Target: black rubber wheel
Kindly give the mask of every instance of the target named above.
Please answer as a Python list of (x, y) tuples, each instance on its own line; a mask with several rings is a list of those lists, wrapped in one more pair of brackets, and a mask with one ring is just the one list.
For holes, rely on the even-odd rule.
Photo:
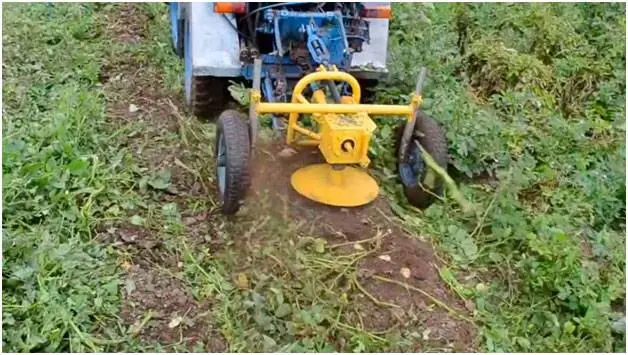
[(218, 187), (219, 196), (222, 203), (221, 209), (224, 214), (235, 214), (239, 209), (250, 185), (250, 174), (249, 167), (250, 149), (249, 128), (243, 114), (234, 110), (227, 110), (222, 112), (218, 119), (215, 149), (216, 159), (216, 180)]
[(192, 63), (189, 30), (189, 21), (184, 21), (185, 28), (183, 44), (184, 64), (185, 68), (184, 77), (184, 87), (186, 103), (195, 116), (213, 121), (218, 114), (225, 108), (227, 82), (225, 79), (211, 76), (194, 76), (192, 70)]
[(192, 82), (189, 100), (189, 105), (194, 115), (201, 118), (212, 120), (218, 115), (221, 110), (225, 108), (225, 83), (223, 79), (212, 77), (192, 77)]
[[(418, 110), (415, 122), (415, 130), (411, 141), (407, 148), (407, 153), (411, 159), (405, 166), (398, 164), (398, 169), (404, 188), (404, 193), (409, 203), (414, 206), (421, 209), (426, 209), (436, 200), (436, 196), (442, 196), (444, 187), (442, 179), (427, 167), (425, 163), (421, 157), (421, 153), (415, 142), (416, 141), (430, 154), (438, 165), (446, 170), (448, 162), (448, 154), (447, 141), (444, 129), (432, 118), (423, 112)], [(397, 146), (396, 150), (399, 151), (403, 128), (403, 124), (397, 131)]]

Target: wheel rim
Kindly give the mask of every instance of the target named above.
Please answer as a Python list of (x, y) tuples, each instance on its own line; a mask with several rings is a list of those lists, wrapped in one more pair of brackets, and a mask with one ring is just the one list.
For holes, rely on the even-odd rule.
[(414, 140), (413, 140), (407, 149), (409, 149), (407, 162), (399, 164), (399, 173), (403, 184), (408, 187), (414, 187), (418, 185), (420, 178), (424, 172), (425, 166), (420, 154), (420, 150)]
[(216, 164), (217, 168), (217, 177), (220, 197), (222, 198), (224, 194), (226, 182), (226, 159), (227, 161), (226, 153), (226, 149), (224, 135), (221, 134), (218, 142), (217, 160)]

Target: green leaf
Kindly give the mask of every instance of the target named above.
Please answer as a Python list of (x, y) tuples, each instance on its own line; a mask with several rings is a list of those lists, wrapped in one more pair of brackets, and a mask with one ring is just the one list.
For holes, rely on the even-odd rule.
[(283, 303), (276, 309), (275, 314), (276, 317), (281, 318), (288, 316), (290, 314), (292, 310), (290, 305), (286, 303)]
[(275, 340), (265, 335), (263, 335), (263, 352), (271, 352), (275, 349), (277, 345)]
[(278, 304), (280, 304), (284, 303), (284, 296), (282, 290), (280, 289), (272, 288), (271, 286), (270, 290), (276, 295), (276, 300)]
[(168, 216), (173, 217), (171, 216), (176, 216), (178, 212), (178, 205), (175, 203), (168, 203), (162, 206), (162, 213), (164, 216)]
[(135, 215), (130, 218), (130, 223), (137, 226), (143, 226), (145, 222), (145, 219), (142, 217), (138, 215)]
[(154, 177), (147, 183), (153, 188), (159, 190), (163, 190), (167, 189), (170, 185), (171, 173), (169, 170), (162, 170)]
[(118, 291), (118, 285), (119, 283), (117, 279), (115, 279), (103, 285), (103, 287), (107, 292), (110, 295), (117, 295)]
[(89, 163), (83, 160), (79, 159), (76, 159), (67, 165), (67, 168), (71, 174), (75, 175), (79, 175), (84, 172), (87, 168), (89, 164)]
[(529, 340), (521, 337), (516, 337), (515, 339), (518, 344), (524, 349), (529, 349), (531, 345)]
[(570, 321), (568, 321), (564, 323), (563, 328), (563, 332), (567, 334), (572, 334), (575, 330), (575, 325)]
[(466, 257), (470, 259), (470, 260), (474, 260), (476, 258), (478, 249), (477, 246), (472, 238), (467, 237), (461, 241), (461, 245), (460, 246)]
[(381, 135), (383, 139), (390, 139), (392, 136), (392, 131), (390, 127), (391, 126), (385, 125), (381, 128)]
[(263, 329), (267, 331), (271, 330), (274, 328), (272, 322), (272, 318), (266, 315), (263, 312), (259, 311), (254, 315), (253, 319), (257, 324), (259, 326)]
[(3, 312), (3, 315), (2, 320), (3, 326), (11, 326), (15, 324), (15, 319), (12, 314), (7, 312)]

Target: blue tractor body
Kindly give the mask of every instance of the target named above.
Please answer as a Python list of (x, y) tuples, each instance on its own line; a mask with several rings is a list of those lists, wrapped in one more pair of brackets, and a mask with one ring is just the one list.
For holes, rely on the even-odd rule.
[[(224, 100), (227, 91), (219, 92), (218, 87), (224, 87), (232, 80), (253, 80), (253, 61), (256, 57), (262, 60), (262, 91), (265, 99), (270, 102), (289, 102), (292, 87), (297, 80), (321, 65), (334, 66), (343, 71), (349, 72), (357, 78), (373, 84), (386, 72), (386, 58), (388, 27), (388, 18), (364, 18), (365, 9), (375, 6), (389, 7), (389, 3), (319, 3), (297, 2), (265, 3), (246, 3), (246, 13), (220, 13), (216, 11), (216, 3), (169, 3), (173, 45), (177, 53), (185, 60), (185, 92), (188, 105), (202, 107), (209, 106), (199, 100), (210, 100), (212, 106), (219, 106), (218, 100)], [(199, 93), (199, 82), (211, 82), (213, 89), (209, 94)]]

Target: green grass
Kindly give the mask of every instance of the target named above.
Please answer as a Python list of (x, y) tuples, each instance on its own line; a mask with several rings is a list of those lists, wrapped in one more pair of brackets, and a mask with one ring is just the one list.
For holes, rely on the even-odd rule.
[[(474, 321), (480, 325), (480, 349), (488, 351), (624, 351), (626, 338), (610, 331), (619, 306), (623, 311), (625, 295), (625, 8), (624, 4), (396, 4), (390, 34), (391, 75), (379, 91), (379, 102), (406, 102), (421, 63), (430, 69), (424, 108), (447, 128), (452, 165), (460, 177), (462, 193), (476, 206), (476, 214), (465, 214), (448, 198), (422, 213), (406, 205), (393, 175), (392, 130), (381, 121), (371, 152), (376, 170), (406, 227), (430, 238), (447, 264), (440, 275), (456, 293), (474, 304)], [(313, 239), (298, 237), (295, 224), (279, 220), (263, 224), (266, 214), (250, 214), (233, 221), (213, 221), (228, 247), (218, 251), (189, 237), (183, 214), (211, 210), (215, 202), (204, 197), (166, 203), (159, 188), (170, 181), (144, 168), (126, 143), (151, 125), (142, 122), (113, 127), (107, 119), (105, 97), (98, 77), (106, 60), (129, 57), (151, 77), (160, 79), (167, 94), (179, 96), (181, 64), (171, 52), (166, 7), (157, 3), (140, 7), (148, 19), (147, 35), (139, 45), (117, 43), (105, 34), (106, 15), (116, 11), (116, 5), (24, 4), (3, 6), (3, 349), (13, 351), (186, 351), (184, 344), (141, 344), (118, 318), (124, 283), (118, 264), (135, 256), (97, 241), (97, 228), (106, 222), (126, 221), (135, 214), (143, 216), (140, 224), (163, 241), (163, 257), (181, 260), (182, 268), (154, 267), (184, 281), (196, 299), (213, 298), (211, 320), (227, 340), (230, 351), (333, 351), (333, 339), (344, 339), (346, 352), (404, 350), (414, 341), (413, 328), (379, 335), (357, 328), (358, 311), (332, 291), (307, 292), (329, 286), (329, 276), (356, 274), (349, 261)], [(152, 146), (165, 151), (181, 148), (183, 163), (210, 186), (213, 127), (185, 115), (176, 131), (161, 135)], [(483, 172), (495, 178), (488, 184), (471, 178)], [(465, 34), (464, 55), (458, 42), (461, 33)]]
[[(424, 108), (447, 128), (453, 167), (464, 176), (487, 173), (496, 178), (495, 187), (471, 183), (462, 185), (466, 197), (477, 204), (477, 216), (465, 216), (453, 202), (438, 204), (421, 215), (407, 211), (403, 216), (422, 233), (431, 235), (451, 260), (451, 269), (475, 275), (467, 285), (458, 285), (459, 291), (476, 301), (476, 319), (483, 324), (482, 339), (487, 351), (620, 351), (625, 349), (625, 337), (611, 334), (610, 325), (615, 316), (612, 306), (625, 307), (625, 7), (621, 4), (409, 5), (397, 5), (396, 17), (391, 26), (391, 76), (380, 92), (381, 101), (395, 102), (409, 92), (420, 62), (431, 69)], [(380, 130), (382, 140), (376, 151), (380, 169), (392, 169), (388, 131)], [(465, 33), (464, 55), (459, 44), (460, 33)], [(488, 292), (478, 292), (478, 285), (488, 286)], [(390, 186), (390, 191), (399, 197), (398, 188)]]
[(122, 208), (135, 178), (131, 171), (133, 165), (128, 154), (116, 145), (118, 135), (107, 130), (103, 97), (98, 85), (100, 66), (107, 41), (102, 35), (102, 19), (94, 12), (97, 5), (50, 6), (39, 4), (26, 6), (3, 6), (3, 57), (3, 244), (3, 348), (13, 351), (95, 351), (103, 348), (99, 334), (105, 325), (101, 320), (117, 315), (119, 295), (115, 257), (110, 249), (94, 241), (94, 230), (102, 221), (115, 216), (115, 210)]

